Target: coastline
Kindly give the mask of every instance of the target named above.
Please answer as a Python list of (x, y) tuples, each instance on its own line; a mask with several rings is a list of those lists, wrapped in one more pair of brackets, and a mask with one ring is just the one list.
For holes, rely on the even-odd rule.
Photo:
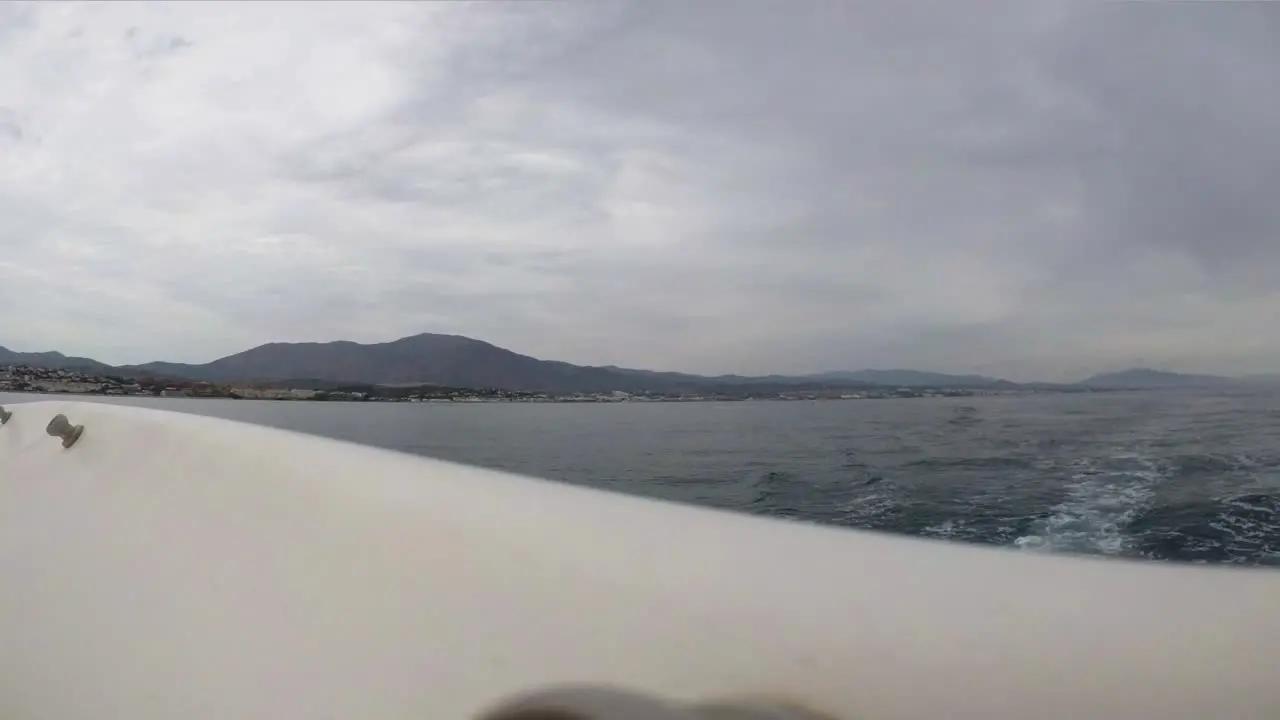
[(361, 384), (336, 385), (331, 389), (303, 388), (287, 382), (249, 383), (216, 383), (157, 377), (130, 378), (113, 375), (95, 375), (74, 370), (9, 366), (0, 368), (0, 392), (103, 397), (158, 397), (242, 399), (303, 402), (530, 403), (701, 402), (879, 400), (951, 397), (962, 398), (1098, 391), (1085, 389), (922, 387), (825, 388), (765, 391), (748, 385), (719, 388), (712, 390), (675, 392), (545, 392), (427, 386), (381, 386)]

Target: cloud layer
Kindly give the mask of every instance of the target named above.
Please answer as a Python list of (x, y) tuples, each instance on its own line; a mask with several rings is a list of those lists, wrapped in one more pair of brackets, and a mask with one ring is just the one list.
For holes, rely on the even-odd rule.
[(0, 344), (21, 350), (56, 349), (112, 362), (205, 361), (268, 341), (385, 340), (426, 331), (464, 334), (545, 358), (704, 372), (802, 372), (870, 366), (900, 366), (1054, 379), (1139, 363), (1186, 370), (1240, 372), (1280, 371), (1280, 202), (1280, 5), (1266, 3), (1074, 4), (999, 2), (931, 9), (873, 3), (762, 2), (700, 3), (38, 3), (0, 4)]

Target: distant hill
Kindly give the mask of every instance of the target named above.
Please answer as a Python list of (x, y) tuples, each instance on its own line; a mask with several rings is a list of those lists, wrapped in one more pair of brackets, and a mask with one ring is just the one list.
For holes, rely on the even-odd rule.
[(154, 376), (227, 383), (257, 381), (338, 386), (352, 384), (390, 386), (431, 385), (441, 387), (558, 392), (712, 392), (729, 389), (745, 394), (894, 387), (918, 388), (1017, 389), (1143, 389), (1221, 386), (1241, 381), (1219, 376), (1181, 374), (1143, 368), (1100, 374), (1076, 384), (1018, 383), (981, 375), (961, 375), (902, 369), (874, 369), (830, 372), (801, 376), (750, 376), (730, 375), (708, 376), (607, 366), (583, 366), (531, 357), (464, 336), (425, 333), (383, 343), (330, 342), (324, 343), (270, 343), (203, 364), (155, 362), (116, 368), (89, 358), (69, 357), (57, 352), (19, 353), (0, 347), (0, 363), (138, 376)]
[(0, 346), (0, 365), (22, 365), (55, 369), (82, 370), (101, 373), (112, 371), (112, 366), (88, 358), (78, 357), (69, 357), (57, 352), (16, 352)]
[(566, 363), (540, 360), (506, 350), (485, 342), (454, 335), (420, 334), (385, 343), (364, 344), (346, 341), (323, 343), (271, 343), (200, 365), (155, 362), (121, 369), (156, 374), (222, 382), (241, 380), (287, 380), (295, 378), (388, 385), (403, 384), (427, 384), (440, 386), (526, 390), (594, 391), (638, 389), (655, 383), (602, 368), (579, 367)]
[(217, 382), (248, 381), (288, 381), (300, 378), (316, 381), (386, 385), (413, 385), (560, 392), (657, 391), (709, 391), (727, 384), (750, 384), (761, 391), (774, 387), (815, 390), (832, 387), (859, 387), (866, 383), (824, 381), (808, 378), (748, 378), (729, 376), (714, 378), (687, 374), (608, 367), (577, 366), (565, 362), (541, 360), (466, 337), (454, 335), (420, 334), (390, 342), (366, 344), (344, 341), (321, 343), (271, 343), (200, 365), (158, 362), (119, 368), (121, 372), (185, 378)]
[(1117, 372), (1098, 374), (1080, 382), (1081, 386), (1112, 389), (1200, 388), (1219, 387), (1233, 384), (1238, 381), (1232, 378), (1222, 376), (1198, 374), (1185, 374), (1156, 370), (1148, 368), (1134, 368)]

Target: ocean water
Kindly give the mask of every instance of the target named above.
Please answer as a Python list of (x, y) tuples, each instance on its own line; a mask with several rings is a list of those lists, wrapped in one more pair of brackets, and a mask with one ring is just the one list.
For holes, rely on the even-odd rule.
[[(113, 401), (218, 416), (575, 483), (752, 513), (967, 542), (1012, 546), (1026, 551), (1115, 555), (1163, 561), (1280, 565), (1280, 391), (1219, 393), (1150, 391), (1083, 395), (861, 401), (571, 404), (441, 404), (307, 403), (178, 399), (125, 399)], [(0, 404), (39, 398), (0, 395)]]

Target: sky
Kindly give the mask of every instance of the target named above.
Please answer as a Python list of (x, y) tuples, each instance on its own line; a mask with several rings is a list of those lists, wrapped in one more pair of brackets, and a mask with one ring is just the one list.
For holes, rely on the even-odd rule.
[(272, 341), (386, 341), (423, 332), (461, 334), (544, 359), (703, 373), (796, 373), (893, 366), (1055, 381), (1136, 365), (1195, 372), (1280, 372), (1280, 3), (1059, 3), (1049, 2), (897, 3), (844, 1), (379, 3), (357, 2), (0, 3), (0, 345), (19, 351), (56, 350), (116, 364), (152, 361), (204, 362)]

